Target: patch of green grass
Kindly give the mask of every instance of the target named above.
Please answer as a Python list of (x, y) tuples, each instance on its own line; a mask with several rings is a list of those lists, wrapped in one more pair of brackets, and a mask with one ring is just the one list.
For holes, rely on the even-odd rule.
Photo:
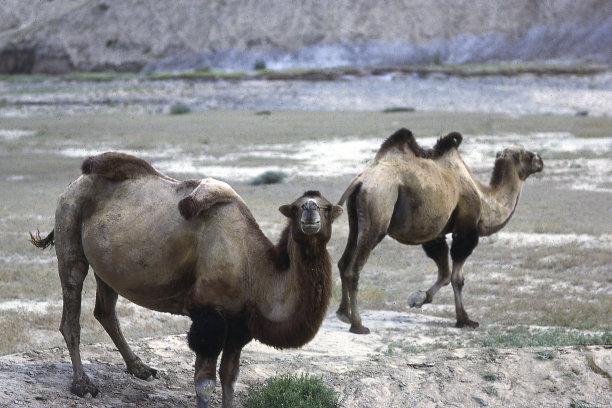
[(576, 400), (572, 399), (570, 404), (570, 408), (598, 408), (598, 406), (592, 404), (584, 400)]
[(491, 332), (484, 338), (477, 342), (483, 347), (546, 347), (563, 346), (586, 345), (601, 345), (612, 344), (612, 331), (606, 330), (600, 334), (590, 333), (586, 333), (575, 330), (566, 330), (561, 328), (557, 328), (545, 330), (540, 329), (534, 330), (522, 326), (514, 328), (507, 331), (495, 330)]
[(287, 374), (282, 376), (268, 379), (263, 385), (250, 388), (246, 398), (243, 403), (246, 408), (271, 408), (275, 407), (308, 408), (333, 408), (340, 407), (339, 399), (334, 390), (324, 384), (320, 378), (306, 374), (298, 375)]
[(279, 171), (267, 171), (252, 179), (248, 184), (255, 185), (262, 185), (282, 183), (287, 176), (287, 174), (283, 172)]

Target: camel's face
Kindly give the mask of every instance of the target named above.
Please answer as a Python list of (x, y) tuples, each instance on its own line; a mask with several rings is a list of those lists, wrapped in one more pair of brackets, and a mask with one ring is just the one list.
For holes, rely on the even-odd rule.
[(543, 167), (543, 161), (539, 154), (528, 151), (521, 145), (513, 145), (497, 153), (497, 157), (508, 157), (512, 159), (517, 167), (520, 180), (524, 180), (531, 174), (542, 171)]
[(297, 230), (301, 234), (309, 236), (316, 235), (320, 235), (328, 239), (331, 235), (331, 227), (333, 220), (339, 216), (342, 212), (342, 207), (332, 204), (316, 191), (309, 191), (292, 203), (280, 207), (279, 210), (290, 219), (294, 226), (294, 234)]

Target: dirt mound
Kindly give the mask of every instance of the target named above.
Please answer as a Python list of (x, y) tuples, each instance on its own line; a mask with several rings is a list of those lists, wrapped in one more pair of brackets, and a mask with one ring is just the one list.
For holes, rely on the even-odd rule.
[(541, 2), (528, 0), (463, 1), (449, 0), (399, 2), (360, 0), (344, 0), (326, 4), (314, 1), (285, 3), (241, 0), (198, 2), (180, 0), (169, 3), (160, 0), (123, 2), (102, 0), (87, 1), (59, 0), (52, 1), (26, 0), (6, 0), (0, 6), (0, 72), (11, 73), (89, 71), (138, 71), (144, 67), (148, 70), (192, 69), (204, 67), (250, 69), (258, 59), (275, 68), (298, 66), (319, 67), (357, 65), (375, 66), (414, 63), (454, 63), (499, 60), (556, 60), (612, 62), (612, 3), (597, 0)]
[[(255, 385), (268, 377), (285, 373), (304, 372), (319, 375), (342, 396), (342, 407), (434, 407), (438, 406), (475, 407), (481, 406), (504, 407), (568, 407), (573, 402), (585, 401), (594, 406), (612, 406), (612, 349), (606, 347), (493, 349), (471, 348), (435, 349), (436, 344), (442, 345), (450, 339), (465, 336), (468, 331), (453, 328), (451, 320), (405, 313), (368, 311), (364, 313), (364, 320), (374, 332), (369, 336), (359, 336), (348, 333), (347, 326), (330, 315), (314, 340), (302, 349), (279, 351), (252, 341), (243, 351), (240, 376), (237, 385), (238, 399), (244, 396), (249, 386)], [(95, 399), (83, 400), (71, 395), (68, 389), (72, 373), (66, 349), (62, 347), (0, 357), (0, 406), (55, 407), (77, 406), (82, 407), (120, 406), (125, 407), (169, 407), (196, 406), (192, 383), (194, 356), (187, 346), (184, 334), (169, 337), (141, 339), (131, 342), (136, 353), (153, 366), (161, 370), (161, 377), (150, 382), (139, 380), (127, 374), (119, 354), (110, 343), (81, 346), (86, 371), (101, 389), (101, 395)], [(413, 352), (395, 345), (408, 344), (435, 346), (426, 352)], [(220, 386), (215, 391), (213, 407), (220, 406)]]

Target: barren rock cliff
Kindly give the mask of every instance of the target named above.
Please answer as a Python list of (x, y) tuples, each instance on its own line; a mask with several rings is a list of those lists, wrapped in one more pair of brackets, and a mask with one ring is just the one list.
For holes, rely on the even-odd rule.
[(354, 0), (283, 2), (268, 0), (173, 0), (5, 0), (0, 3), (0, 73), (58, 73), (74, 71), (144, 71), (203, 69), (251, 69), (256, 61), (264, 61), (269, 68), (396, 65), (418, 63), (451, 63), (497, 61), (532, 61), (589, 62), (612, 63), (612, 2), (607, 0), (557, 0), (553, 1), (525, 0)]

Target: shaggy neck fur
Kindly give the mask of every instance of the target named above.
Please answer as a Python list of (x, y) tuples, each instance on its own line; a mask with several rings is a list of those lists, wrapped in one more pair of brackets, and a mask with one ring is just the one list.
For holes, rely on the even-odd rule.
[(248, 306), (248, 327), (254, 338), (265, 344), (278, 348), (294, 348), (302, 346), (313, 338), (321, 325), (327, 309), (331, 295), (331, 260), (326, 249), (326, 242), (315, 236), (307, 236), (300, 242), (295, 241), (291, 232), (292, 225), (288, 225), (282, 235), (278, 245), (274, 248), (275, 256), (274, 264), (276, 268), (275, 273), (290, 274), (285, 281), (289, 287), (283, 288), (287, 291), (294, 291), (295, 295), (294, 309), (284, 321), (272, 321), (262, 314), (256, 304), (252, 301)]
[(495, 164), (489, 187), (481, 186), (481, 195), (482, 209), (481, 218), (478, 225), (479, 231), (479, 235), (484, 236), (490, 235), (498, 231), (504, 227), (513, 215), (519, 201), (522, 184), (514, 164), (510, 158), (497, 158)]

